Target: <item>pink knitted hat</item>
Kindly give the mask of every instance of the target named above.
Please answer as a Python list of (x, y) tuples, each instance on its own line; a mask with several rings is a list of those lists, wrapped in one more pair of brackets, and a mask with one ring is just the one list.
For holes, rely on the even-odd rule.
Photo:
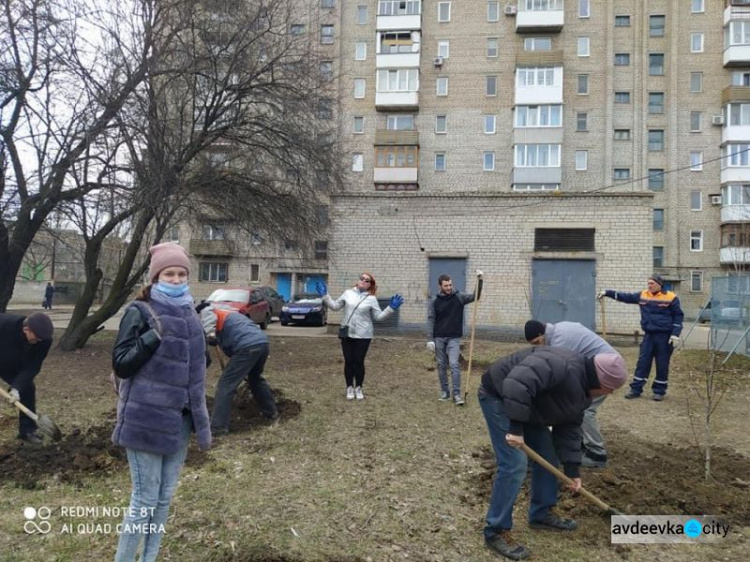
[(149, 273), (149, 278), (152, 283), (156, 281), (161, 271), (169, 267), (183, 267), (190, 273), (190, 262), (187, 253), (183, 247), (175, 243), (168, 242), (156, 245), (150, 248), (151, 259)]
[(625, 364), (622, 356), (616, 353), (609, 353), (607, 354), (599, 354), (594, 357), (594, 364), (601, 387), (614, 390), (620, 388), (625, 382), (627, 378), (627, 374)]

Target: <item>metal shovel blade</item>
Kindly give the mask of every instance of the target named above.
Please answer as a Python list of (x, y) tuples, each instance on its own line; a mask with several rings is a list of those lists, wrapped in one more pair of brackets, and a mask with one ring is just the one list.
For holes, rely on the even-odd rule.
[(62, 437), (62, 433), (58, 426), (46, 415), (39, 415), (36, 421), (38, 426), (40, 430), (51, 438), (54, 442), (60, 441)]

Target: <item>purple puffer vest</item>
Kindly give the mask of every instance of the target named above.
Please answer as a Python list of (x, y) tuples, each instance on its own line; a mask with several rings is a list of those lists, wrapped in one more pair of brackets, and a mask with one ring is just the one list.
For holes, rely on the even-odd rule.
[[(117, 411), (117, 422), (112, 437), (114, 444), (128, 448), (164, 455), (177, 452), (180, 445), (180, 433), (184, 407), (189, 403), (199, 447), (204, 451), (210, 446), (211, 440), (209, 417), (206, 404), (205, 389), (206, 362), (205, 355), (205, 337), (199, 320), (191, 305), (175, 306), (151, 300), (149, 303), (159, 317), (161, 324), (161, 344), (148, 362), (132, 377), (121, 381)], [(151, 314), (144, 303), (135, 300), (129, 305), (138, 307), (152, 328), (156, 327)]]

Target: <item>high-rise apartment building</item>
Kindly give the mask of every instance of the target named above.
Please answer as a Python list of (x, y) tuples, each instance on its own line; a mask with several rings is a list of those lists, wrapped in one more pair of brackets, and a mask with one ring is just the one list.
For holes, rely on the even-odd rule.
[[(515, 1), (401, 0), (330, 0), (324, 3), (338, 15), (332, 33), (339, 51), (341, 137), (352, 163), (346, 191), (332, 197), (331, 284), (343, 288), (363, 269), (372, 270), (386, 291), (408, 292), (401, 321), (417, 324), (424, 320), (422, 305), (442, 267), (468, 277), (476, 266), (488, 273), (488, 297), (498, 309), (479, 312), (485, 324), (516, 325), (531, 314), (553, 321), (568, 318), (595, 325), (594, 288), (641, 290), (650, 271), (660, 272), (681, 297), (686, 312), (695, 314), (710, 295), (710, 277), (734, 273), (750, 261), (750, 0), (519, 0)], [(617, 309), (624, 327), (638, 323), (634, 312)]]

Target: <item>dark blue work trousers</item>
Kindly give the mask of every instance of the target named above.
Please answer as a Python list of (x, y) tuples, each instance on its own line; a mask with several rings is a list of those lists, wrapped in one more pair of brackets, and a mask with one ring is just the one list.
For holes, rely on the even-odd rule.
[(652, 361), (656, 363), (656, 377), (652, 384), (652, 390), (655, 395), (665, 395), (667, 391), (670, 359), (674, 348), (668, 343), (672, 334), (668, 332), (646, 332), (641, 345), (634, 377), (630, 385), (631, 392), (638, 395), (642, 393), (650, 373)]

